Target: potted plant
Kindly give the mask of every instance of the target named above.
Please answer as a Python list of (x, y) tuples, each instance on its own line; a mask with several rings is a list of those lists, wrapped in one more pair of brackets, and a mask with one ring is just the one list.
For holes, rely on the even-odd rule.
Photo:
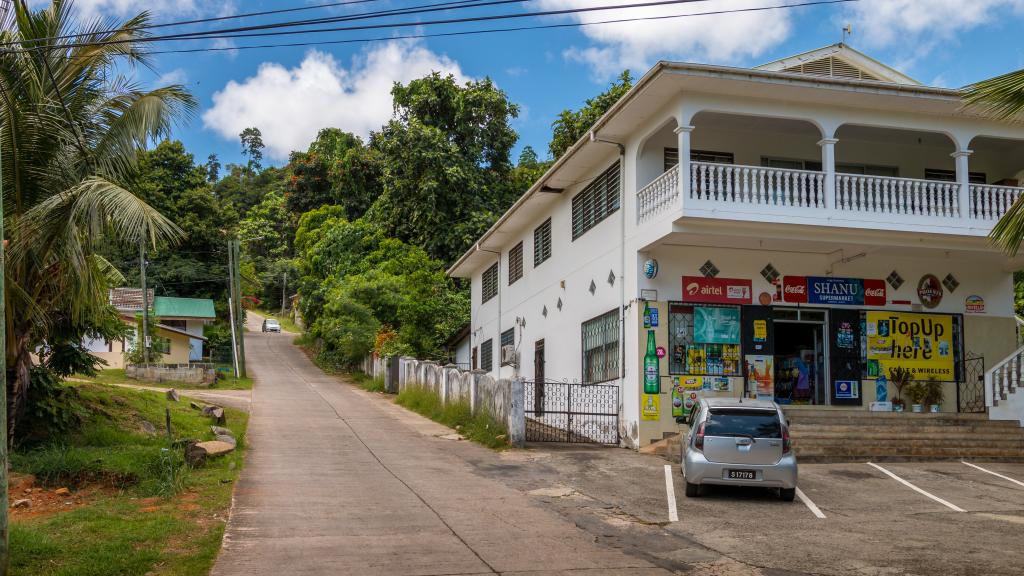
[(908, 369), (900, 367), (889, 368), (889, 383), (895, 388), (896, 392), (895, 398), (892, 402), (894, 411), (902, 412), (904, 407), (904, 402), (902, 398), (902, 394), (903, 388), (912, 380), (912, 372)]
[(924, 385), (924, 395), (922, 399), (923, 403), (929, 406), (932, 413), (936, 413), (940, 411), (941, 405), (944, 399), (943, 383), (933, 376)]
[(927, 386), (924, 382), (918, 381), (913, 381), (906, 386), (907, 395), (912, 403), (912, 411), (915, 413), (923, 413), (924, 400), (927, 393)]

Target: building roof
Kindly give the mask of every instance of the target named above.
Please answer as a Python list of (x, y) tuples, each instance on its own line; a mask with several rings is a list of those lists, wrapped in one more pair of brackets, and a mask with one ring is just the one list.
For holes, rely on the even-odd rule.
[[(889, 112), (982, 118), (977, 114), (962, 107), (961, 90), (926, 86), (842, 44), (830, 46), (766, 64), (758, 68), (743, 68), (695, 63), (660, 61), (642, 77), (504, 213), (446, 272), (453, 277), (470, 277), (473, 272), (494, 262), (494, 251), (499, 250), (522, 229), (536, 223), (534, 219), (556, 200), (562, 190), (588, 178), (607, 165), (615, 151), (607, 142), (621, 142), (631, 137), (637, 127), (649, 122), (683, 90), (742, 97), (757, 89), (767, 98), (791, 103), (818, 105), (826, 98), (836, 105)], [(871, 77), (852, 77), (845, 75), (823, 75), (787, 71), (783, 65), (803, 56), (808, 62), (826, 55), (854, 62)], [(990, 125), (999, 125), (1005, 133), (1005, 123), (986, 120)]]
[[(141, 312), (143, 308), (142, 290), (139, 288), (129, 288), (124, 287), (110, 289), (109, 294), (109, 303), (115, 307), (119, 312)], [(154, 289), (147, 289), (148, 302), (153, 303), (154, 299)]]
[(921, 86), (921, 83), (897, 70), (874, 59), (852, 48), (844, 43), (835, 44), (763, 64), (753, 69), (760, 70), (773, 71), (820, 76), (889, 82), (900, 84)]
[(212, 299), (185, 298), (160, 296), (153, 300), (153, 315), (162, 318), (193, 318), (212, 319), (216, 318), (214, 303)]
[(190, 338), (197, 339), (205, 342), (208, 340), (205, 336), (194, 334), (189, 333), (186, 331), (179, 328), (170, 326), (160, 323), (156, 325), (158, 329), (177, 334), (187, 336)]

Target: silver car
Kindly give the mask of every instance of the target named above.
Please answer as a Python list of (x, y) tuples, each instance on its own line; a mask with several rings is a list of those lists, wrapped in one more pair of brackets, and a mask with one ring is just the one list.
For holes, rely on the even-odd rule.
[(262, 332), (281, 332), (281, 327), (279, 322), (275, 319), (264, 319), (262, 325)]
[(682, 447), (682, 470), (686, 484), (686, 497), (700, 496), (701, 486), (706, 484), (751, 486), (778, 488), (782, 499), (788, 501), (794, 500), (798, 476), (796, 459), (792, 448), (786, 419), (778, 405), (772, 401), (729, 398), (709, 398), (700, 400), (690, 413), (688, 436)]

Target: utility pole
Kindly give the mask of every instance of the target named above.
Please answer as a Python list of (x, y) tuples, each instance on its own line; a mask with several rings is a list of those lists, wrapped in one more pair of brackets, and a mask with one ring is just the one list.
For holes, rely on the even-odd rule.
[[(4, 239), (3, 214), (3, 191), (2, 164), (0, 164), (0, 375), (3, 375), (3, 382), (0, 386), (0, 430), (4, 435), (4, 441), (0, 443), (0, 576), (7, 576), (10, 562), (9, 543), (8, 516), (9, 505), (8, 482), (8, 448), (10, 441), (7, 416), (6, 353), (5, 289), (4, 280), (6, 239)], [(10, 2), (6, 2), (4, 8), (4, 21), (7, 22), (12, 7)]]
[(149, 307), (146, 279), (145, 242), (145, 229), (143, 228), (142, 234), (140, 240), (140, 279), (142, 295), (142, 333), (138, 342), (142, 344), (143, 364), (148, 364), (149, 360), (149, 340), (148, 317), (148, 305)]
[(232, 240), (227, 240), (228, 256), (228, 266), (229, 282), (228, 289), (229, 321), (232, 337), (231, 341), (232, 355), (232, 361), (234, 370), (234, 374), (237, 379), (240, 375), (238, 357), (238, 347), (237, 342), (239, 335), (237, 335), (237, 324), (235, 321), (235, 308), (234, 289), (235, 285), (234, 266), (234, 257), (233, 244)]
[(287, 287), (288, 274), (286, 269), (283, 276), (282, 297), (281, 312), (281, 316), (284, 316), (286, 309)]
[(238, 342), (239, 369), (241, 377), (247, 377), (245, 353), (244, 332), (244, 319), (241, 295), (240, 250), (240, 241), (236, 239), (231, 241), (233, 253), (235, 283), (233, 297), (235, 302), (236, 310), (235, 320), (237, 324)]

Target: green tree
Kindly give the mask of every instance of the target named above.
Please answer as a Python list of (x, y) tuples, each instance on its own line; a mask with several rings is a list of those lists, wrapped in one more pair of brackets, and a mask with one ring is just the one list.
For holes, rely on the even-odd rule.
[(260, 130), (255, 127), (247, 127), (239, 135), (240, 140), (242, 147), (242, 154), (247, 157), (247, 169), (251, 172), (260, 172), (262, 169), (263, 150), (265, 146), (262, 140), (262, 135)]
[(429, 255), (445, 262), (455, 260), (509, 204), (507, 178), (511, 168), (510, 151), (517, 138), (509, 123), (518, 113), (518, 108), (489, 79), (458, 85), (453, 77), (434, 73), (405, 85), (396, 84), (392, 91), (395, 109), (394, 118), (372, 138), (371, 146), (380, 151), (383, 159), (383, 192), (367, 213), (368, 219), (382, 226), (386, 234), (425, 249)]
[(552, 158), (557, 159), (589, 131), (592, 126), (626, 93), (631, 89), (633, 82), (631, 73), (627, 70), (622, 72), (617, 80), (610, 85), (609, 89), (595, 97), (588, 99), (580, 110), (574, 111), (567, 109), (562, 111), (552, 125), (553, 133), (549, 148)]
[(379, 152), (365, 146), (359, 137), (335, 128), (327, 128), (321, 130), (306, 152), (292, 152), (289, 167), (291, 171), (286, 197), (288, 209), (295, 214), (301, 214), (321, 206), (338, 204), (345, 206), (348, 218), (352, 220), (362, 217), (375, 199), (380, 196), (383, 165)]
[[(10, 425), (12, 431), (23, 411), (32, 380), (34, 352), (43, 344), (77, 346), (82, 335), (111, 320), (113, 311), (107, 302), (107, 288), (118, 274), (99, 253), (99, 247), (117, 242), (135, 246), (144, 241), (152, 246), (180, 239), (180, 229), (128, 189), (136, 163), (139, 144), (169, 133), (174, 117), (192, 113), (196, 101), (179, 85), (142, 92), (120, 73), (150, 62), (140, 41), (150, 18), (144, 13), (118, 24), (97, 21), (80, 29), (72, 19), (71, 2), (55, 0), (48, 8), (33, 12), (22, 2), (14, 3), (15, 27), (0, 34), (0, 42), (15, 46), (50, 45), (49, 51), (9, 50), (0, 55), (0, 147), (3, 151), (2, 171), (5, 217), (10, 245), (6, 262), (7, 350)], [(50, 338), (54, 326), (63, 326), (60, 338)]]
[(207, 180), (211, 183), (216, 182), (219, 178), (219, 174), (221, 167), (217, 154), (211, 153), (208, 157), (207, 164), (206, 162)]

